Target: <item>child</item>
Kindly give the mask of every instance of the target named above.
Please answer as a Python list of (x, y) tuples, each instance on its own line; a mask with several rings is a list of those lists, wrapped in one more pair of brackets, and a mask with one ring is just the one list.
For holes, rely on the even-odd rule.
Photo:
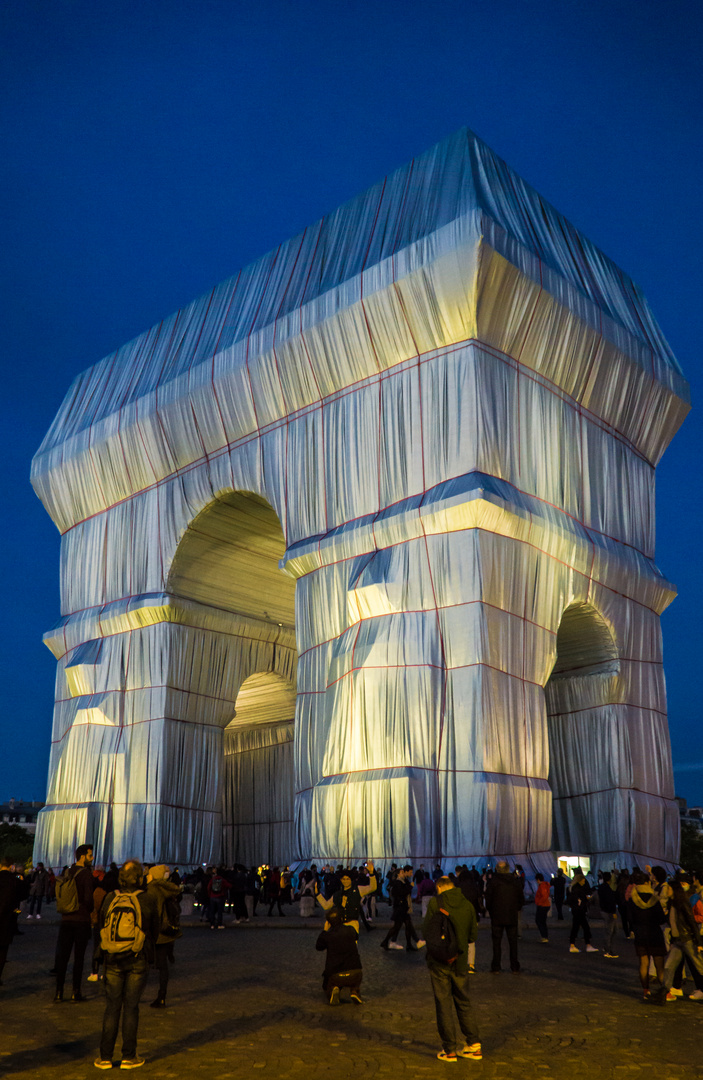
[(340, 988), (349, 986), (351, 999), (357, 1004), (364, 1003), (359, 993), (362, 979), (362, 967), (357, 945), (358, 933), (352, 925), (344, 923), (344, 914), (339, 908), (332, 908), (327, 913), (327, 921), (316, 943), (316, 949), (327, 953), (325, 968), (323, 974), (323, 988), (331, 1006), (340, 1004)]

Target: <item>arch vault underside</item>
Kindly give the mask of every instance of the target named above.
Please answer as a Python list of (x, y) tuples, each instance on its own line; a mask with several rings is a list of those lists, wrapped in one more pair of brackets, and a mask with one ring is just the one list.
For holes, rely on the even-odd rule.
[(659, 616), (675, 594), (654, 563), (654, 468), (688, 410), (688, 387), (643, 298), (625, 275), (470, 133), (462, 131), (77, 378), (33, 463), (33, 484), (62, 533), (62, 618), (45, 637), (58, 662), (48, 797), (38, 825), (36, 858), (61, 865), (77, 841), (92, 840), (99, 861), (130, 856), (186, 864), (221, 858), (243, 862), (399, 858), (480, 862), (501, 855), (549, 869), (554, 847), (590, 855), (596, 863), (674, 862), (679, 842), (667, 726)]

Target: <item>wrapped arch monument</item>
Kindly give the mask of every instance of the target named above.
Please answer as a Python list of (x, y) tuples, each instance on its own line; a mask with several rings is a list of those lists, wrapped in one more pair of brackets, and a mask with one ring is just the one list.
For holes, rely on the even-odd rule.
[(641, 293), (632, 281), (470, 132), (462, 130), (77, 377), (33, 462), (33, 486), (62, 534), (62, 619), (45, 639), (59, 663), (47, 803), (40, 815), (35, 855), (54, 865), (68, 861), (75, 842), (93, 841), (98, 862), (134, 855), (158, 862), (340, 860), (404, 858), (478, 862), (501, 855), (549, 868), (555, 851), (584, 854), (599, 863), (676, 860), (678, 839), (663, 678), (660, 615), (676, 593), (654, 564), (654, 467), (688, 411), (688, 386)]

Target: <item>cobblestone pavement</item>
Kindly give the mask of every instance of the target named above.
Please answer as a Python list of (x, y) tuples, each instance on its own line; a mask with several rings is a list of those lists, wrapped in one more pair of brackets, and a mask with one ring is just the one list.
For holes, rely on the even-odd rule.
[[(453, 1067), (435, 1060), (439, 1046), (424, 955), (380, 951), (381, 926), (361, 938), (366, 1005), (329, 1008), (320, 991), (323, 956), (313, 949), (320, 921), (289, 918), (258, 918), (250, 924), (213, 933), (206, 924), (188, 925), (177, 944), (167, 1009), (150, 1010), (156, 975), (152, 971), (141, 1009), (139, 1049), (148, 1061), (140, 1076), (184, 1078), (207, 1075), (223, 1080), (262, 1074), (280, 1079), (310, 1077), (339, 1080), (347, 1075), (429, 1077), (445, 1073), (490, 1078), (588, 1076), (589, 1080), (644, 1077), (654, 1067), (659, 1080), (703, 1078), (703, 1007), (684, 998), (667, 1007), (646, 1006), (640, 999), (632, 942), (618, 940), (620, 959), (608, 961), (600, 954), (569, 954), (566, 924), (552, 926), (549, 946), (540, 943), (533, 924), (524, 931), (520, 946), (523, 974), (488, 972), (490, 938), (485, 922), (480, 925), (476, 973), (471, 983), (483, 1044), (483, 1062), (461, 1061)], [(57, 928), (51, 921), (21, 922), (25, 934), (13, 942), (0, 993), (0, 1076), (78, 1079), (99, 1074), (94, 1068), (103, 1008), (96, 984), (86, 984), (90, 999), (84, 1004), (54, 1005), (51, 968)]]

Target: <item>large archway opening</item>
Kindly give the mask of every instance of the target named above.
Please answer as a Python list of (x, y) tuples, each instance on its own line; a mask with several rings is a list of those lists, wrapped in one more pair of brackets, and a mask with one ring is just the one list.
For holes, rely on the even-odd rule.
[(294, 775), (293, 768), (293, 739), (296, 696), (295, 685), (275, 672), (252, 674), (242, 685), (237, 698), (235, 716), (224, 732), (223, 846), (228, 863), (281, 865), (291, 861), (293, 834)]
[(287, 862), (292, 858), (294, 769), (293, 760), (293, 736), (296, 696), (295, 581), (280, 571), (279, 562), (285, 551), (285, 539), (277, 513), (264, 498), (251, 492), (233, 492), (221, 495), (190, 523), (174, 557), (167, 587), (170, 594), (202, 605), (201, 629), (188, 647), (188, 656), (179, 655), (180, 668), (189, 665), (188, 681), (206, 701), (209, 697), (219, 701), (218, 722), (223, 729), (218, 779), (222, 812), (222, 850), (227, 863)]
[(168, 579), (168, 589), (172, 594), (293, 630), (294, 621), (295, 581), (280, 571), (278, 564), (285, 551), (285, 539), (277, 513), (264, 498), (251, 492), (230, 492), (217, 498), (190, 523), (178, 547)]
[(616, 643), (606, 622), (591, 604), (576, 601), (565, 610), (557, 634), (555, 663), (545, 689), (550, 758), (549, 781), (553, 798), (553, 829), (552, 844), (557, 855), (590, 857), (603, 849), (604, 823), (600, 819), (598, 795), (617, 785), (619, 765), (622, 755), (618, 744), (619, 730), (613, 707), (617, 700), (617, 679), (619, 668)]

